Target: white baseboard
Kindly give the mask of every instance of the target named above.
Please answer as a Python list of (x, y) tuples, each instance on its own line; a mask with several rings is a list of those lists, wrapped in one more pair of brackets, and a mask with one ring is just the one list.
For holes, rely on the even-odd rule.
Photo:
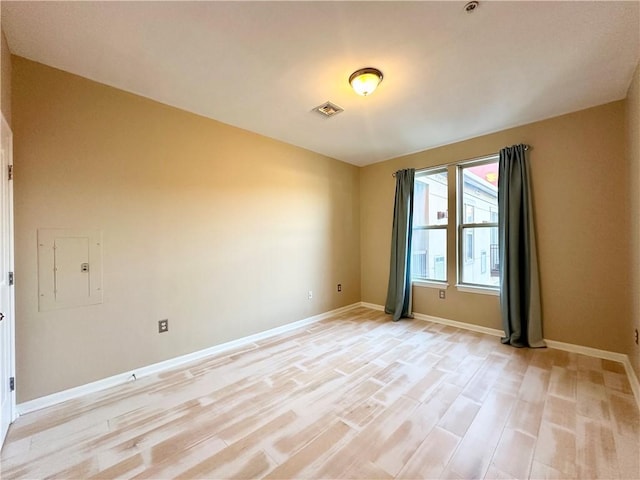
[[(483, 333), (494, 336), (504, 336), (504, 333), (500, 330), (490, 328), (472, 324), (451, 320), (433, 316), (417, 313), (413, 313), (414, 318), (423, 321), (430, 321), (435, 323), (442, 324)], [(365, 302), (360, 302), (360, 306), (379, 311), (384, 311), (384, 306)]]
[(623, 364), (634, 396), (639, 409), (640, 409), (640, 384), (631, 363), (628, 355), (620, 353), (597, 349), (590, 347), (583, 346), (545, 339), (548, 347), (603, 359), (619, 362)]
[(374, 304), (365, 302), (360, 302), (360, 306), (363, 307), (379, 311), (384, 311), (384, 307), (381, 305)]
[[(598, 358), (619, 362), (623, 364), (637, 404), (640, 410), (640, 383), (630, 362), (628, 355), (599, 349), (552, 340), (545, 339), (547, 347), (559, 350), (576, 353)], [(418, 313), (413, 314), (415, 319), (442, 324), (499, 337), (504, 337), (504, 332), (500, 330), (481, 326)], [(384, 307), (380, 305), (364, 302), (360, 302), (360, 306), (384, 312)]]
[(505, 333), (501, 330), (495, 329), (478, 325), (461, 322), (438, 317), (418, 313), (414, 313), (414, 318), (419, 320), (432, 322), (446, 325), (477, 332), (497, 337), (503, 337)]
[(83, 385), (21, 403), (16, 406), (18, 415), (22, 415), (89, 394), (98, 392), (130, 381), (132, 377), (141, 378), (171, 369), (248, 344), (311, 324), (332, 316), (349, 311), (360, 306), (359, 302), (353, 304), (261, 332), (167, 360), (112, 376)]
[[(17, 414), (21, 415), (61, 403), (65, 401), (101, 391), (130, 381), (133, 375), (140, 378), (168, 370), (260, 340), (292, 330), (359, 307), (363, 307), (378, 311), (384, 311), (384, 306), (363, 302), (353, 304), (307, 318), (202, 350), (129, 371), (86, 384), (22, 403), (16, 406)], [(640, 410), (640, 384), (627, 355), (583, 346), (545, 339), (548, 346), (555, 349), (582, 354), (598, 358), (621, 362), (624, 366), (637, 404)], [(423, 321), (429, 321), (499, 337), (504, 335), (503, 331), (487, 327), (422, 314), (414, 313), (414, 318)]]
[(638, 404), (638, 408), (640, 409), (640, 382), (631, 364), (629, 357), (625, 354), (625, 359), (623, 363), (633, 392), (636, 399), (636, 403)]
[[(413, 313), (414, 318), (419, 320), (432, 322), (474, 331), (494, 336), (504, 336), (504, 333), (500, 330), (490, 328), (452, 320), (442, 318), (418, 313)], [(360, 306), (379, 311), (384, 311), (384, 306), (365, 302), (360, 302)]]
[(615, 361), (622, 363), (624, 363), (625, 359), (628, 359), (627, 355), (620, 353), (603, 350), (585, 346), (578, 345), (552, 340), (544, 339), (548, 346), (548, 347), (569, 352), (577, 353), (597, 358)]

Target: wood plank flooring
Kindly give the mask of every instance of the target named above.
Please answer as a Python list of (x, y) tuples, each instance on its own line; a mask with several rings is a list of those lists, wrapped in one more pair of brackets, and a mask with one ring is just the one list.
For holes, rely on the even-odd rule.
[(640, 415), (622, 364), (552, 349), (530, 350), (502, 346), (497, 338), (415, 319), (393, 323), (381, 312), (359, 308), (326, 320), (180, 368), (20, 417), (11, 428), (0, 458), (1, 478), (265, 478), (274, 479), (323, 478), (372, 479), (415, 478), (477, 479), (536, 478), (545, 479), (640, 478)]

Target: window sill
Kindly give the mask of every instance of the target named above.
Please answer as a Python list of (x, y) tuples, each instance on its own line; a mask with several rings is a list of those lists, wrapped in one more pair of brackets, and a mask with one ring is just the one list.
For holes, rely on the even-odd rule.
[(485, 287), (466, 285), (457, 284), (456, 287), (458, 291), (468, 293), (482, 294), (487, 295), (496, 296), (500, 296), (499, 288)]
[(412, 280), (412, 285), (414, 286), (426, 288), (443, 289), (447, 289), (450, 285), (446, 282), (431, 281), (423, 280)]

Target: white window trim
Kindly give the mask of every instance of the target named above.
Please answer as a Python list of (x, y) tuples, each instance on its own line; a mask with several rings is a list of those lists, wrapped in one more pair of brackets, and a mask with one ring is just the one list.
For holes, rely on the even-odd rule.
[(461, 292), (479, 294), (495, 296), (500, 296), (500, 292), (499, 287), (486, 287), (467, 284), (456, 284), (456, 289)]
[(424, 288), (445, 289), (449, 288), (449, 283), (445, 282), (441, 282), (428, 280), (412, 279), (412, 285), (415, 286)]

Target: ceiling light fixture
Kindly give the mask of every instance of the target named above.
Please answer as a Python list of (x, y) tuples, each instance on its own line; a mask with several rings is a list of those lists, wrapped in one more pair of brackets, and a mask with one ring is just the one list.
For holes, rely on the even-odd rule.
[(368, 96), (374, 91), (383, 79), (383, 75), (381, 71), (375, 68), (369, 67), (356, 70), (349, 78), (349, 83), (357, 94), (363, 96)]
[(479, 2), (474, 0), (469, 2), (465, 5), (464, 9), (467, 13), (471, 13), (479, 6)]

